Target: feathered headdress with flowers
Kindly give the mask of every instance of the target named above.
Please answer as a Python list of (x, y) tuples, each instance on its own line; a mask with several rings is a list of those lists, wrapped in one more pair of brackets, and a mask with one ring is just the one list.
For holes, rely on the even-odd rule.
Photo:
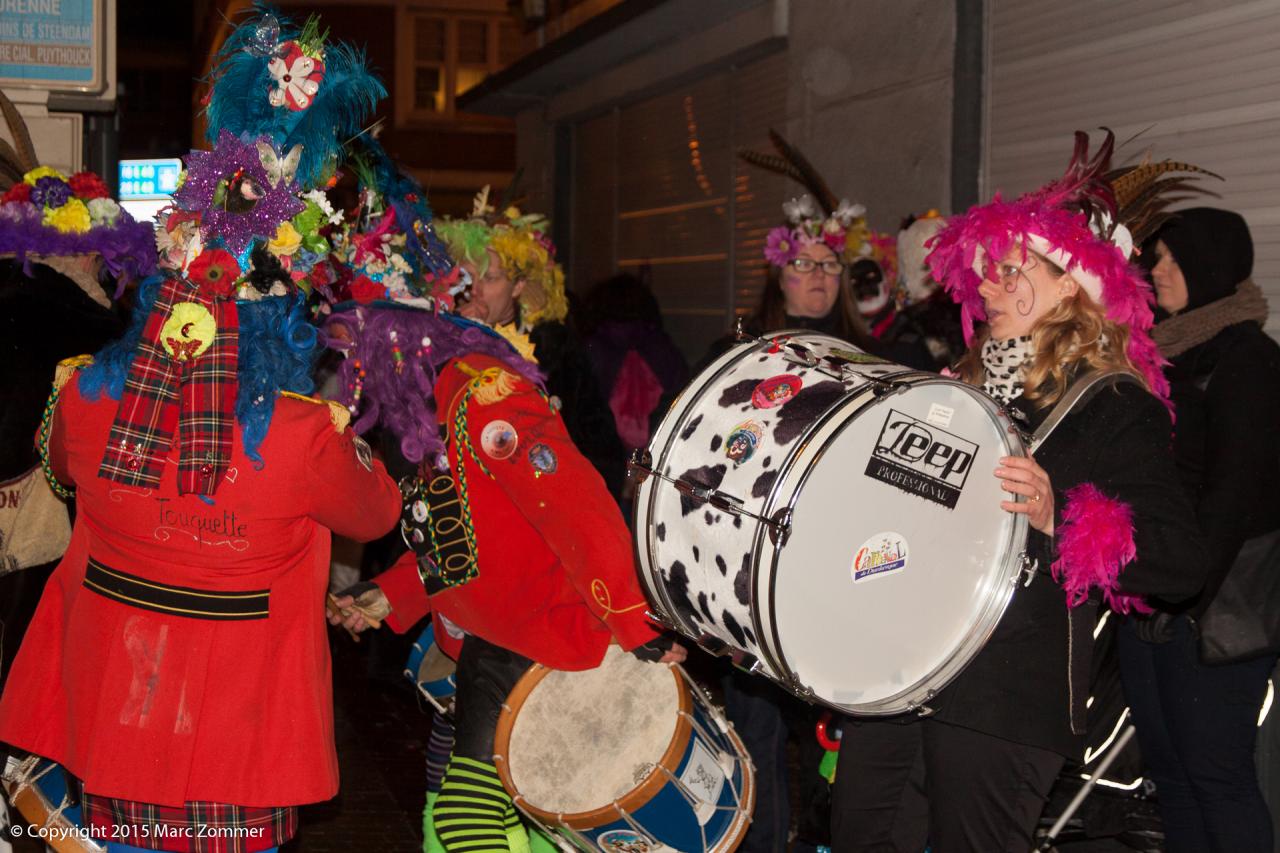
[(349, 219), (348, 225), (333, 236), (333, 260), (337, 275), (334, 283), (321, 289), (323, 294), (333, 305), (350, 299), (363, 304), (383, 300), (433, 311), (452, 311), (460, 274), (435, 230), (425, 191), (414, 178), (397, 168), (376, 139), (367, 136), (360, 141), (360, 151), (350, 157), (350, 166), (359, 183), (359, 206)]
[(806, 194), (783, 204), (787, 224), (768, 231), (763, 255), (771, 265), (781, 268), (796, 257), (802, 246), (821, 243), (829, 247), (846, 264), (861, 258), (870, 258), (880, 264), (890, 281), (895, 275), (892, 246), (888, 236), (871, 232), (865, 219), (866, 207), (836, 197), (826, 182), (803, 154), (771, 128), (769, 138), (777, 153), (769, 154), (740, 149), (738, 155), (746, 162), (795, 180), (808, 190)]
[(335, 240), (332, 262), (337, 272), (335, 285), (318, 289), (327, 300), (326, 344), (345, 355), (338, 369), (339, 397), (355, 417), (353, 428), (360, 433), (380, 424), (397, 437), (403, 454), (409, 461), (448, 466), (437, 422), (433, 388), (440, 369), (451, 359), (473, 353), (493, 355), (536, 383), (540, 378), (534, 365), (520, 357), (493, 329), (452, 313), (454, 298), (460, 290), (459, 271), (436, 232), (425, 192), (414, 179), (399, 169), (374, 139), (362, 140), (362, 151), (351, 158), (351, 167), (359, 179), (360, 205)]
[(212, 496), (230, 464), (234, 422), (242, 424), (245, 453), (256, 459), (256, 444), (266, 435), (278, 390), (309, 392), (312, 383), (305, 369), (315, 342), (315, 330), (301, 319), (304, 294), (331, 251), (326, 233), (341, 220), (322, 193), (345, 147), (385, 92), (353, 48), (331, 44), (313, 17), (300, 31), (258, 6), (261, 17), (241, 25), (228, 38), (211, 78), (208, 114), (212, 150), (192, 152), (157, 239), (164, 256), (165, 274), (137, 309), (145, 313), (127, 358), (109, 361), (127, 372), (105, 384), (119, 394), (119, 404), (98, 475), (131, 486), (154, 488), (159, 482), (172, 446), (178, 444), (178, 492)]
[[(0, 255), (13, 255), (29, 271), (31, 261), (56, 262), (55, 259), (78, 255), (96, 255), (103, 259), (103, 271), (117, 280), (113, 298), (119, 298), (127, 283), (148, 276), (155, 268), (156, 257), (151, 225), (137, 222), (112, 199), (105, 183), (94, 172), (84, 171), (68, 176), (48, 166), (38, 166), (26, 123), (8, 98), (0, 91), (0, 107), (15, 143), (11, 145), (0, 138), (0, 224)], [(110, 303), (103, 289), (95, 282), (71, 275), (91, 299), (108, 308)]]
[(436, 223), (438, 232), (455, 261), (471, 263), (482, 276), (489, 267), (488, 249), (492, 249), (498, 256), (506, 274), (512, 281), (522, 279), (527, 283), (519, 298), (520, 314), (518, 327), (524, 333), (540, 322), (563, 320), (568, 312), (563, 270), (556, 260), (556, 249), (548, 234), (549, 222), (543, 214), (524, 214), (515, 205), (504, 199), (494, 205), (489, 202), (490, 190), (486, 186), (475, 198), (471, 216), (466, 219), (443, 218)]
[(1154, 295), (1140, 270), (1129, 261), (1134, 247), (1156, 231), (1169, 214), (1167, 207), (1189, 189), (1194, 178), (1180, 173), (1213, 174), (1190, 164), (1167, 161), (1110, 169), (1115, 137), (1109, 129), (1099, 150), (1090, 158), (1088, 134), (1077, 131), (1074, 153), (1064, 176), (1011, 202), (996, 194), (992, 201), (951, 218), (945, 228), (934, 238), (928, 260), (933, 275), (961, 306), (963, 332), (967, 342), (973, 339), (975, 323), (987, 320), (979, 287), (984, 278), (995, 278), (998, 261), (1011, 249), (1036, 252), (1071, 274), (1084, 291), (1105, 310), (1107, 318), (1130, 329), (1127, 356), (1159, 396), (1167, 399), (1169, 387), (1161, 369), (1163, 361), (1150, 336)]

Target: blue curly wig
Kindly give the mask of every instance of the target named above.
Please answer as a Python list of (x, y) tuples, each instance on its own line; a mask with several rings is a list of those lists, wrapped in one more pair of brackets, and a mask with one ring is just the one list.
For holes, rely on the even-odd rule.
[[(311, 372), (316, 355), (317, 331), (306, 319), (303, 294), (266, 298), (256, 302), (242, 301), (237, 303), (239, 319), (238, 380), (235, 408), (245, 454), (258, 465), (264, 464), (258, 449), (268, 432), (277, 395), (281, 390), (308, 395), (314, 388)], [(96, 354), (93, 363), (79, 374), (79, 390), (88, 400), (97, 400), (104, 392), (111, 400), (119, 400), (148, 316), (157, 297), (163, 276), (151, 276), (140, 285), (129, 326), (122, 337), (108, 344)]]

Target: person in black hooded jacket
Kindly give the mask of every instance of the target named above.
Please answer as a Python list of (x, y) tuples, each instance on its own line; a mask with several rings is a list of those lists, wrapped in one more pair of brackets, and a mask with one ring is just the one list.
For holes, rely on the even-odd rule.
[(1257, 782), (1254, 755), (1258, 714), (1276, 658), (1274, 653), (1224, 665), (1205, 665), (1199, 660), (1195, 624), (1214, 598), (1244, 542), (1280, 530), (1280, 345), (1262, 332), (1268, 305), (1251, 277), (1254, 247), (1242, 216), (1210, 207), (1185, 210), (1161, 229), (1147, 255), (1155, 260), (1152, 275), (1159, 306), (1168, 317), (1155, 326), (1154, 337), (1166, 359), (1176, 411), (1174, 450), (1180, 478), (1195, 507), (1198, 521), (1207, 541), (1210, 565), (1203, 593), (1181, 607), (1167, 607), (1153, 617), (1127, 619), (1118, 638), (1124, 685), (1149, 775), (1156, 783), (1168, 851), (1272, 851), (1272, 825)]

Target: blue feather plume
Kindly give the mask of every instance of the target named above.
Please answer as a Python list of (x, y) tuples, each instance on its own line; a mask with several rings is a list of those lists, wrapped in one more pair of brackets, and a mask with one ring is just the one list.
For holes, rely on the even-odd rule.
[(303, 189), (317, 188), (324, 183), (346, 144), (365, 129), (364, 123), (387, 92), (380, 80), (370, 71), (364, 51), (339, 42), (324, 45), (324, 77), (311, 104), (302, 112), (272, 105), (268, 98), (276, 85), (268, 69), (275, 46), (297, 38), (300, 30), (265, 4), (257, 4), (255, 17), (239, 25), (227, 38), (211, 77), (212, 90), (207, 111), (209, 141), (214, 141), (222, 128), (248, 140), (268, 135), (282, 153), (300, 144), (303, 150), (296, 177)]

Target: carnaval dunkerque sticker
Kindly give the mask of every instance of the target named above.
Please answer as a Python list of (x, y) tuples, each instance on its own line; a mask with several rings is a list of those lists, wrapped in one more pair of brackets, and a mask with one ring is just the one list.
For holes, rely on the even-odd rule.
[(738, 465), (750, 459), (758, 447), (763, 437), (763, 431), (759, 424), (753, 421), (746, 421), (734, 428), (726, 438), (725, 447), (726, 456)]
[(774, 408), (783, 404), (793, 397), (802, 388), (803, 380), (798, 376), (787, 374), (782, 374), (767, 379), (759, 383), (754, 390), (752, 396), (752, 403), (756, 408), (763, 409)]
[(876, 534), (863, 543), (855, 554), (852, 567), (852, 578), (855, 583), (904, 569), (908, 560), (908, 548), (906, 540), (902, 535), (895, 532), (886, 531)]
[(518, 443), (518, 436), (514, 427), (508, 422), (504, 420), (492, 420), (484, 427), (481, 434), (481, 446), (487, 455), (496, 460), (504, 460), (510, 458), (516, 451)]

